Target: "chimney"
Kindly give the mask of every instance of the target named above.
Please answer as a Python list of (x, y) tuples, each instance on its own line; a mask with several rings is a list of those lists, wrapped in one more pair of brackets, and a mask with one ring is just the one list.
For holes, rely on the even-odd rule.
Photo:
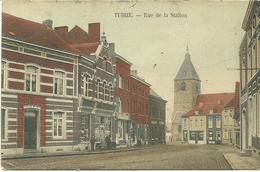
[(52, 28), (53, 21), (50, 19), (46, 19), (48, 20), (44, 20), (42, 23), (42, 24), (48, 26), (46, 27)]
[(60, 27), (55, 27), (55, 31), (58, 35), (63, 36), (65, 36), (68, 32), (68, 26), (58, 26)]
[(137, 70), (131, 70), (131, 75), (136, 76), (137, 76)]
[(100, 23), (90, 23), (88, 26), (88, 33), (90, 37), (91, 42), (99, 42), (100, 40)]
[(115, 52), (115, 43), (109, 43), (109, 47), (110, 51)]

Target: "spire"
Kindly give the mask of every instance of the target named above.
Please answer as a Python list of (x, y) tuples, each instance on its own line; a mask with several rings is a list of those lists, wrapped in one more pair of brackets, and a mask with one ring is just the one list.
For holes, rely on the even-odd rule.
[(191, 61), (189, 51), (188, 46), (187, 44), (185, 58), (175, 78), (175, 80), (200, 80), (200, 79)]
[(187, 43), (186, 49), (186, 53), (185, 58), (190, 58), (189, 49), (188, 45)]

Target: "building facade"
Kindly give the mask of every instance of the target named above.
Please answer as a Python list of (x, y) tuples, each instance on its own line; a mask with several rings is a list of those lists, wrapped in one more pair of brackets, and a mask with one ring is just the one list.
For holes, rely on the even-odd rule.
[(117, 107), (116, 116), (116, 143), (117, 147), (124, 147), (129, 146), (131, 145), (130, 138), (131, 140), (130, 129), (131, 124), (130, 113), (130, 70), (132, 63), (127, 60), (118, 54), (114, 51), (115, 47), (114, 44), (110, 44), (111, 49), (113, 49), (113, 63), (115, 68), (116, 80), (116, 86), (115, 91), (116, 101), (118, 105)]
[(148, 143), (148, 139), (147, 130), (149, 126), (150, 122), (149, 111), (149, 97), (150, 87), (151, 85), (137, 75), (137, 70), (133, 70), (129, 73), (131, 74), (130, 79), (130, 112), (131, 124), (130, 128), (131, 136), (131, 144), (134, 145), (143, 145)]
[(1, 87), (2, 98), (1, 105), (1, 129), (2, 133), (1, 138), (1, 150), (2, 154), (20, 154), (30, 152), (43, 152), (72, 151), (77, 142), (75, 138), (76, 133), (75, 128), (77, 123), (74, 117), (77, 105), (77, 90), (76, 92), (77, 83), (75, 79), (77, 75), (77, 56), (74, 49), (66, 45), (55, 33), (51, 28), (51, 25), (47, 25), (34, 22), (3, 13), (2, 48), (2, 61), (1, 76), (2, 74)]
[(183, 127), (182, 132), (183, 136), (182, 137), (182, 141), (187, 143), (194, 144), (218, 144), (222, 143), (222, 112), (225, 106), (231, 102), (234, 99), (235, 95), (234, 93), (217, 93), (215, 94), (202, 94), (197, 97), (196, 103), (195, 107), (188, 112), (182, 116), (182, 123)]
[(180, 141), (182, 140), (182, 116), (192, 109), (195, 105), (197, 97), (200, 93), (201, 87), (201, 82), (199, 77), (191, 61), (190, 55), (188, 51), (188, 46), (187, 48), (187, 52), (185, 56), (185, 59), (180, 68), (174, 80), (174, 108), (173, 115), (172, 132), (173, 142)]
[(149, 144), (165, 144), (166, 142), (166, 112), (166, 105), (167, 101), (163, 100), (153, 89), (150, 89), (150, 99), (149, 97), (150, 104), (150, 111), (149, 111), (151, 123), (150, 123), (148, 131), (148, 136)]
[(259, 50), (260, 46), (259, 41), (260, 12), (260, 2), (256, 1), (249, 1), (249, 3), (242, 24), (242, 29), (246, 32), (240, 46), (239, 56), (240, 62), (240, 71), (241, 93), (240, 105), (241, 117), (240, 116), (241, 123), (241, 152), (247, 154), (260, 155), (260, 57)]
[(112, 52), (110, 49), (104, 34), (100, 37), (100, 23), (90, 23), (88, 29), (88, 33), (78, 26), (73, 27), (69, 32), (67, 26), (56, 27), (55, 30), (58, 35), (71, 47), (75, 48), (80, 56), (78, 62), (78, 90), (77, 88), (79, 101), (77, 117), (81, 124), (78, 126), (79, 144), (82, 149), (86, 148), (90, 149), (91, 138), (95, 140), (94, 149), (105, 149), (107, 145), (105, 140), (108, 136), (114, 145), (116, 140), (115, 127), (115, 114), (116, 104), (114, 98), (114, 84), (115, 77), (112, 62)]

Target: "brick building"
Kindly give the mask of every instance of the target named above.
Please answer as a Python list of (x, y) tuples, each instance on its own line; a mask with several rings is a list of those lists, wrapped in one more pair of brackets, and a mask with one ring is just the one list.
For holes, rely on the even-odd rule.
[(1, 129), (2, 133), (1, 142), (1, 150), (3, 154), (20, 154), (28, 152), (44, 152), (67, 151), (72, 151), (75, 144), (75, 127), (78, 123), (74, 118), (77, 102), (77, 93), (75, 89), (77, 83), (75, 79), (77, 74), (77, 60), (76, 50), (70, 47), (61, 40), (51, 27), (51, 22), (47, 21), (43, 24), (37, 23), (10, 15), (3, 13), (2, 46), (2, 69), (1, 91), (2, 95), (1, 108)]
[(150, 109), (149, 113), (151, 122), (149, 126), (148, 132), (149, 144), (156, 144), (160, 143), (161, 144), (165, 144), (166, 142), (165, 133), (166, 135), (166, 105), (167, 101), (163, 100), (153, 89), (150, 89), (150, 95), (149, 99), (150, 103)]
[(82, 149), (87, 147), (90, 148), (90, 139), (94, 137), (95, 139), (95, 147), (102, 149), (106, 147), (105, 137), (110, 137), (111, 141), (115, 142), (116, 137), (115, 130), (115, 111), (116, 105), (114, 99), (114, 83), (115, 77), (112, 62), (112, 52), (110, 49), (104, 34), (100, 37), (100, 23), (90, 23), (87, 32), (78, 26), (73, 27), (69, 32), (67, 26), (56, 27), (55, 30), (64, 41), (70, 46), (78, 50), (80, 56), (78, 60), (78, 94), (79, 104), (78, 111), (79, 109), (78, 117), (80, 121), (80, 125), (78, 127), (80, 144)]
[(118, 54), (114, 52), (115, 46), (112, 42), (110, 46), (113, 51), (113, 63), (115, 68), (116, 80), (116, 86), (115, 91), (116, 101), (118, 105), (116, 113), (117, 120), (116, 121), (116, 143), (117, 147), (121, 147), (130, 146), (130, 127), (131, 123), (130, 114), (130, 109), (129, 105), (130, 99), (130, 70), (132, 63), (127, 60), (123, 57)]
[(146, 144), (148, 140), (147, 131), (148, 125), (150, 124), (149, 109), (149, 97), (150, 87), (151, 85), (137, 75), (137, 70), (133, 70), (129, 73), (131, 73), (130, 80), (130, 113), (132, 122), (131, 125), (130, 129), (131, 135), (131, 144), (135, 144), (139, 145), (142, 144)]

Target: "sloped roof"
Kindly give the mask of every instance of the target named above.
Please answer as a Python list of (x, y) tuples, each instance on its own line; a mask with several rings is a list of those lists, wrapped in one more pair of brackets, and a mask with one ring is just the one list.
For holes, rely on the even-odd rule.
[(196, 80), (200, 80), (200, 79), (191, 61), (190, 55), (188, 51), (185, 56), (185, 59), (182, 64), (175, 78), (175, 80), (185, 80), (185, 79), (189, 80), (193, 79)]
[(213, 109), (214, 109), (214, 113), (221, 113), (223, 109), (230, 101), (234, 99), (235, 95), (235, 93), (217, 93), (213, 94), (202, 94), (197, 97), (196, 103), (195, 107), (184, 115), (182, 116), (185, 117), (191, 116), (195, 115), (195, 111), (199, 111), (199, 115), (206, 116), (204, 115), (209, 115), (210, 110)]
[(154, 96), (155, 97), (161, 98), (151, 87), (150, 89), (150, 95)]
[(233, 99), (228, 103), (227, 104), (225, 107), (225, 108), (229, 108), (231, 107), (235, 108), (235, 111), (238, 112), (239, 112), (240, 97), (240, 83), (238, 82), (236, 82), (235, 89), (235, 95)]
[(79, 51), (75, 49), (67, 44), (66, 43), (63, 39), (61, 39), (53, 29), (43, 24), (20, 18), (17, 17), (6, 13), (2, 13), (2, 36), (7, 37), (34, 44), (50, 48), (69, 52), (76, 53)]

